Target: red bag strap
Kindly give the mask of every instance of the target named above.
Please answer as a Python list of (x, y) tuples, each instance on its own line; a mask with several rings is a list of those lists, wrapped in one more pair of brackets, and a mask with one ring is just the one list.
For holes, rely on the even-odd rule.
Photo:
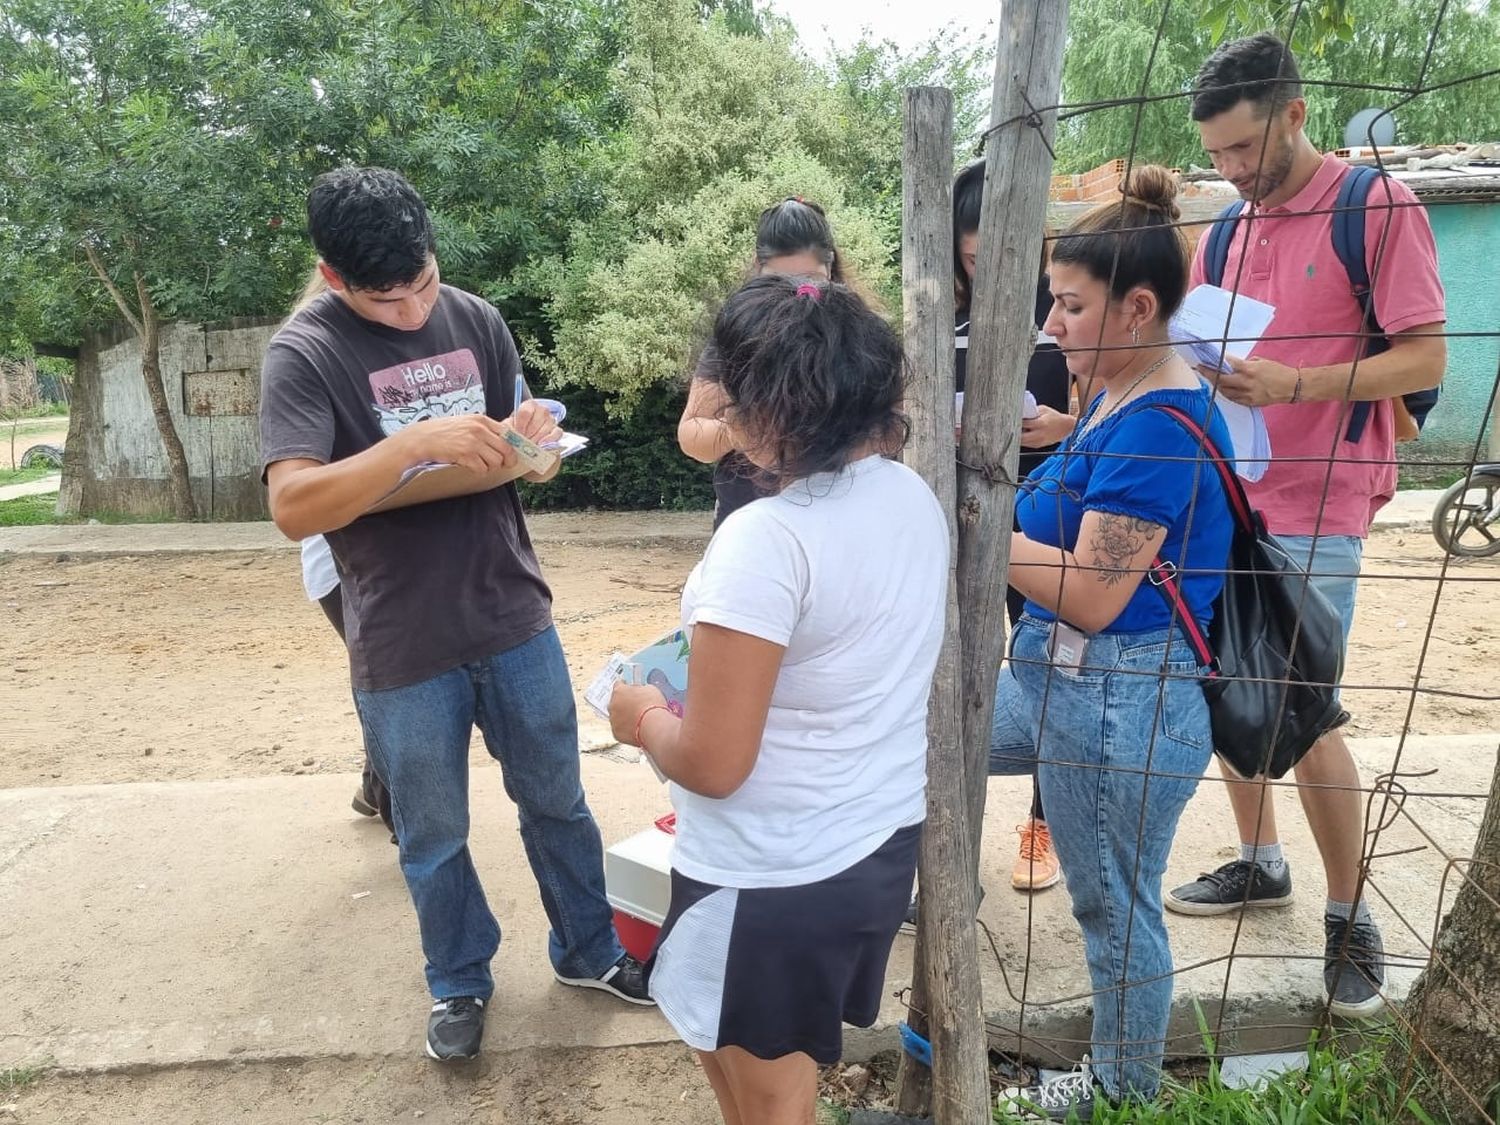
[[(1161, 404), (1153, 407), (1169, 415), (1198, 440), (1202, 449), (1212, 460), (1218, 472), (1233, 517), (1242, 531), (1254, 535), (1256, 530), (1248, 498), (1235, 472), (1205, 429), (1191, 416), (1177, 407)], [(1198, 621), (1185, 602), (1177, 578), (1177, 568), (1157, 554), (1147, 576), (1174, 608), (1179, 622), (1199, 663), (1209, 668), (1209, 677), (1218, 677), (1219, 669), (1211, 647)]]

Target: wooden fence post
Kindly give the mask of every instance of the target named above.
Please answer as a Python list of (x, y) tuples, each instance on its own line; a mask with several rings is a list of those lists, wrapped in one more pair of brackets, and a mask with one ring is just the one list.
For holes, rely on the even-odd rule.
[[(933, 686), (928, 721), (927, 817), (921, 852), (922, 907), (914, 973), (910, 1023), (930, 1040), (935, 1061), (932, 1072), (904, 1057), (901, 1080), (903, 1100), (931, 1104), (938, 1125), (970, 1125), (989, 1116), (987, 1053), (974, 925), (975, 891), (959, 720), (959, 645), (955, 540), (950, 560), (946, 635)], [(905, 462), (926, 479), (948, 515), (950, 539), (955, 536), (954, 388), (951, 183), (952, 141), (952, 95), (948, 90), (928, 87), (906, 90), (903, 153), (904, 204), (902, 236), (904, 345), (912, 369), (906, 404), (913, 424)], [(942, 1015), (931, 1021), (922, 1017), (926, 1009)]]
[(978, 855), (983, 818), (989, 744), (996, 678), (1006, 636), (1005, 599), (1014, 505), (1013, 482), (1018, 471), (1019, 431), (1027, 370), (1036, 342), (1035, 300), (1053, 158), (1056, 112), (1037, 112), (1058, 103), (1068, 8), (1067, 0), (1036, 0), (1030, 3), (1006, 3), (1002, 10), (992, 112), (993, 131), (986, 144), (987, 162), (971, 320), (958, 480), (958, 590), (962, 644), (961, 701), (972, 854)]
[[(964, 956), (974, 957), (973, 913), (985, 799), (991, 717), (1006, 628), (1004, 606), (1014, 504), (1013, 482), (1018, 471), (1020, 419), (1027, 369), (1036, 339), (1033, 312), (1053, 158), (1056, 113), (1042, 110), (1058, 103), (1068, 10), (1067, 0), (1036, 0), (1002, 6), (996, 67), (978, 255), (972, 298), (966, 390), (957, 479), (957, 602), (960, 643), (958, 706), (965, 810), (951, 810), (940, 802), (953, 778), (930, 766), (929, 823), (922, 856), (923, 910), (913, 977), (912, 1019), (934, 1046), (936, 1072), (932, 1103), (940, 1125), (988, 1120), (988, 1105), (980, 1116), (951, 1102), (972, 1080), (962, 1060), (973, 1056), (963, 1029), (970, 1019), (964, 973), (977, 974), (977, 963), (965, 968)], [(911, 254), (921, 256), (914, 231), (903, 235), (908, 347), (919, 367), (950, 371), (922, 352), (926, 335), (914, 338)], [(902, 1113), (924, 1112), (929, 1094), (919, 1067), (904, 1057), (897, 1101)], [(912, 205), (916, 161), (945, 159), (913, 135), (909, 100), (906, 145), (907, 225), (920, 220)], [(931, 735), (934, 755), (941, 754), (952, 697), (941, 678), (935, 683)], [(957, 1053), (950, 1087), (941, 1051)], [(944, 836), (952, 826), (967, 833), (967, 847)]]

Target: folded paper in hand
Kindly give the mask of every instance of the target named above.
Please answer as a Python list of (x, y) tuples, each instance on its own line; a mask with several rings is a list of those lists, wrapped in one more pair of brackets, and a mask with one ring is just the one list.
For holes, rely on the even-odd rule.
[[(1188, 363), (1221, 373), (1231, 370), (1224, 355), (1249, 356), (1274, 318), (1274, 306), (1215, 286), (1202, 284), (1189, 292), (1169, 325), (1170, 337)], [(1233, 402), (1220, 394), (1214, 399), (1229, 429), (1236, 472), (1251, 483), (1260, 480), (1268, 469), (1272, 450), (1262, 410)]]
[(1225, 352), (1240, 357), (1249, 356), (1274, 318), (1275, 308), (1269, 304), (1210, 285), (1200, 285), (1189, 292), (1169, 324), (1169, 337), (1189, 362), (1213, 371), (1227, 372), (1231, 369), (1225, 358)]
[(394, 487), (365, 512), (370, 514), (489, 490), (510, 482), (529, 472), (547, 473), (561, 459), (574, 455), (588, 446), (588, 438), (565, 432), (560, 441), (540, 447), (514, 430), (506, 430), (504, 439), (516, 449), (519, 460), (511, 466), (481, 473), (449, 462), (428, 461), (420, 462), (405, 470)]

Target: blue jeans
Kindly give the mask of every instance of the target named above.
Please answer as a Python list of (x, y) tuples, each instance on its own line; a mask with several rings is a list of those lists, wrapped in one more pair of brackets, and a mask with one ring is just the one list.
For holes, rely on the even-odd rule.
[(1322, 536), (1276, 536), (1287, 553), (1303, 570), (1312, 572), (1311, 585), (1328, 599), (1339, 616), (1342, 624), (1345, 655), (1353, 622), (1364, 540), (1356, 536), (1326, 535)]
[(549, 629), (521, 645), (410, 686), (355, 693), (369, 753), (390, 790), (401, 866), (418, 916), (428, 983), (434, 997), (491, 996), (494, 986), (489, 964), (500, 943), (500, 928), (488, 906), (469, 852), (468, 756), (473, 725), (478, 725), (490, 754), (500, 763), (505, 791), (518, 808), (520, 833), (550, 923), (549, 952), (554, 968), (565, 977), (598, 977), (622, 955), (605, 895), (601, 836), (585, 800), (581, 783), (575, 707), (566, 664), (555, 629)]
[(990, 774), (1019, 774), (1036, 769), (1054, 843), (1084, 942), (1094, 994), (1091, 1060), (1096, 1078), (1111, 1098), (1151, 1098), (1158, 1090), (1173, 988), (1173, 967), (1163, 913), (1161, 883), (1178, 820), (1212, 754), (1208, 711), (1187, 640), (1179, 631), (1091, 636), (1079, 674), (1048, 665), (1046, 656), (1047, 624), (1024, 616), (1014, 631), (1010, 657), (1000, 675), (992, 729)]

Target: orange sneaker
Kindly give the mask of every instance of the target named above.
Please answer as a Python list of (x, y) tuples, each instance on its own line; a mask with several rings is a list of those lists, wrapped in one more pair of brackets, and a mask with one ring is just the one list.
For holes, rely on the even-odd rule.
[(1011, 877), (1013, 887), (1020, 891), (1039, 891), (1053, 886), (1060, 881), (1060, 868), (1051, 840), (1049, 826), (1045, 823), (1030, 817), (1027, 822), (1017, 827), (1020, 838), (1019, 853)]

